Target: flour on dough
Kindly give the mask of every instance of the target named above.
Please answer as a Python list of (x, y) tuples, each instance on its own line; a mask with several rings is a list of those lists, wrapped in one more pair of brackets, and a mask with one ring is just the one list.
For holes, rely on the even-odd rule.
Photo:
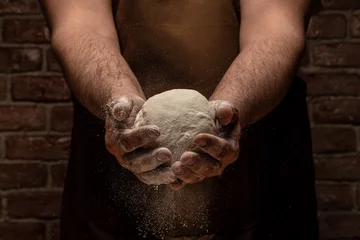
[(186, 151), (199, 151), (193, 141), (194, 137), (200, 133), (207, 133), (214, 134), (215, 128), (215, 114), (214, 109), (210, 106), (209, 102), (205, 97), (195, 90), (183, 89), (174, 89), (155, 95), (147, 100), (138, 114), (135, 121), (135, 127), (137, 127), (152, 124), (157, 125), (160, 129), (160, 137), (154, 142), (145, 146), (150, 148), (161, 147), (167, 147), (173, 154), (172, 162), (179, 161), (182, 154)]

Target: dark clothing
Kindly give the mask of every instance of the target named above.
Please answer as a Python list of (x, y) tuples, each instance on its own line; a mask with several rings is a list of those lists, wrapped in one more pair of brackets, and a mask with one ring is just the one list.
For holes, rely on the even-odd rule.
[[(154, 187), (143, 184), (130, 172), (119, 165), (114, 157), (106, 150), (104, 140), (104, 122), (91, 114), (74, 99), (74, 123), (70, 158), (64, 192), (61, 225), (61, 239), (66, 240), (98, 239), (115, 240), (156, 239), (163, 237), (196, 236), (215, 234), (213, 238), (207, 239), (262, 240), (270, 239), (283, 240), (316, 240), (318, 236), (316, 202), (314, 186), (314, 175), (310, 131), (306, 105), (306, 85), (301, 79), (294, 79), (293, 85), (285, 98), (279, 106), (267, 116), (253, 125), (243, 130), (241, 141), (241, 152), (238, 160), (227, 168), (221, 177), (214, 177), (196, 184), (188, 185), (182, 190), (175, 192), (169, 190), (167, 186)], [(120, 0), (116, 7), (116, 20), (122, 53), (140, 82), (147, 97), (174, 88), (189, 88), (194, 89), (209, 97), (225, 72), (239, 52), (239, 10), (238, 1), (226, 0)]]

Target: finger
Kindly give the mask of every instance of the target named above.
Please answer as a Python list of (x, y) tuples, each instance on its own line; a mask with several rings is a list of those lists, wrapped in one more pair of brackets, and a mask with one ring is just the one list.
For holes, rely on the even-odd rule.
[(119, 131), (118, 131), (114, 120), (110, 118), (107, 118), (106, 121), (105, 126), (106, 124), (105, 142), (106, 147), (110, 152), (114, 154), (114, 151), (120, 150), (117, 145), (118, 135), (119, 137)]
[(197, 174), (193, 172), (189, 169), (184, 166), (178, 161), (179, 162), (175, 162), (171, 167), (172, 171), (175, 173), (176, 177), (186, 183), (195, 183), (204, 179), (204, 177)]
[(138, 179), (143, 182), (146, 184), (150, 185), (154, 185), (169, 184), (175, 181), (176, 179), (176, 177), (172, 170), (168, 167), (164, 167), (166, 168), (160, 168), (150, 171), (139, 174), (137, 174)]
[(134, 102), (130, 99), (126, 97), (121, 97), (121, 98), (111, 103), (111, 115), (114, 119), (118, 121), (122, 121), (126, 119), (129, 115), (132, 110)]
[(228, 159), (229, 158), (233, 158), (236, 153), (237, 149), (236, 148), (236, 143), (235, 145), (232, 139), (226, 140), (222, 138), (216, 137), (216, 136), (204, 133), (202, 133), (197, 135), (194, 139), (195, 144), (196, 144), (205, 152), (216, 159), (220, 161), (220, 162)]
[(139, 147), (143, 146), (147, 143), (155, 139), (160, 136), (160, 131), (158, 127), (154, 125), (149, 125), (147, 126), (143, 126), (136, 128), (130, 129), (126, 129), (121, 132), (120, 131), (121, 136), (119, 136), (119, 143), (122, 149), (126, 152), (130, 152)]
[(200, 176), (209, 177), (220, 175), (220, 162), (215, 159), (207, 154), (196, 153), (192, 152), (187, 152), (183, 153), (180, 159), (181, 164), (192, 171), (193, 172)]
[(221, 125), (225, 126), (229, 124), (230, 124), (233, 119), (235, 113), (237, 112), (235, 108), (229, 102), (217, 100), (216, 101), (212, 101), (210, 102), (213, 107), (215, 110), (215, 115), (216, 119), (218, 119)]
[(169, 184), (169, 187), (173, 190), (179, 190), (188, 184), (186, 184), (186, 183), (179, 179), (178, 179), (174, 182)]
[(124, 157), (125, 161), (124, 162), (124, 167), (137, 174), (150, 171), (153, 170), (162, 164), (171, 161), (172, 154), (171, 153), (169, 149), (162, 147), (164, 148), (159, 148), (151, 150), (145, 149), (139, 149), (129, 153), (125, 154)]

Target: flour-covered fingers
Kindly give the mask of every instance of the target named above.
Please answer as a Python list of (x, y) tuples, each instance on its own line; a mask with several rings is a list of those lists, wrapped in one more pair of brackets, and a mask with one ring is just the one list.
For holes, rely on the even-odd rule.
[(186, 183), (195, 183), (200, 181), (204, 179), (204, 176), (201, 176), (193, 172), (189, 169), (184, 166), (178, 161), (178, 162), (173, 163), (173, 165), (171, 167), (172, 171), (175, 173), (176, 177)]
[(176, 177), (170, 167), (165, 167), (163, 168), (158, 168), (151, 171), (145, 172), (140, 174), (136, 174), (139, 180), (146, 184), (150, 185), (154, 185), (169, 184), (175, 181), (176, 179)]
[(221, 162), (226, 161), (230, 159), (235, 161), (236, 159), (236, 155), (238, 155), (238, 151), (237, 146), (232, 139), (229, 140), (225, 139), (209, 134), (202, 133), (202, 134), (197, 135), (194, 139), (194, 141), (202, 150), (208, 154)]
[(163, 164), (167, 162), (171, 161), (172, 154), (171, 153), (169, 149), (162, 147), (161, 148), (151, 149), (135, 149), (137, 150), (131, 152), (124, 155), (124, 167), (137, 174), (145, 172), (150, 171)]
[(110, 103), (109, 104), (108, 106), (111, 117), (118, 121), (122, 121), (126, 119), (132, 111), (134, 102), (130, 99), (126, 97), (121, 97), (121, 98), (114, 101)]
[(160, 136), (160, 131), (158, 127), (154, 125), (149, 125), (147, 126), (142, 126), (137, 128), (129, 129), (122, 130), (120, 133), (119, 142), (120, 147), (126, 152), (130, 152), (139, 147), (140, 147), (153, 140)]
[(192, 152), (186, 152), (184, 153), (183, 153), (180, 160), (181, 164), (192, 171), (198, 175), (206, 177), (210, 177), (220, 175), (220, 162), (207, 154), (198, 153)]
[(106, 128), (105, 139), (105, 144), (107, 149), (110, 153), (115, 154), (115, 152), (118, 152), (122, 150), (119, 148), (117, 143), (119, 138), (119, 132), (117, 128), (115, 120), (111, 119), (112, 118), (107, 118), (105, 124)]
[(232, 120), (235, 113), (237, 112), (235, 108), (228, 102), (219, 100), (215, 100), (210, 102), (215, 111), (215, 118), (219, 120), (220, 124), (225, 126), (229, 124)]
[(179, 190), (188, 184), (179, 179), (176, 180), (176, 181), (169, 184), (169, 187), (173, 190)]

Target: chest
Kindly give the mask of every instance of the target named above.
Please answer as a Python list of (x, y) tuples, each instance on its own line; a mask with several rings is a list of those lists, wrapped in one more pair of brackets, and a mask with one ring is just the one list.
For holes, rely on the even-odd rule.
[(193, 25), (200, 24), (204, 25), (238, 23), (240, 22), (240, 7), (239, 0), (113, 0), (113, 9), (117, 24), (126, 23), (159, 25), (160, 24), (167, 24), (180, 25), (189, 24)]

